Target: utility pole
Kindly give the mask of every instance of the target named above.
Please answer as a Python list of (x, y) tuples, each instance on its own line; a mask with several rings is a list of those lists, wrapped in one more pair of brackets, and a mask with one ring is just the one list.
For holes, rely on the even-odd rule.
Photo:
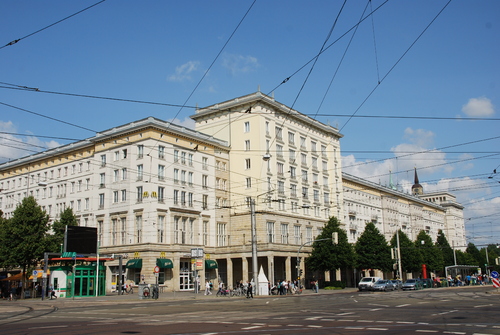
[[(258, 282), (258, 266), (257, 243), (257, 232), (256, 221), (255, 204), (255, 200), (252, 198), (250, 198), (251, 221), (251, 231), (252, 237), (251, 235), (252, 251), (252, 266), (253, 286), (258, 285), (257, 280)], [(255, 290), (255, 294), (257, 294), (258, 290)]]

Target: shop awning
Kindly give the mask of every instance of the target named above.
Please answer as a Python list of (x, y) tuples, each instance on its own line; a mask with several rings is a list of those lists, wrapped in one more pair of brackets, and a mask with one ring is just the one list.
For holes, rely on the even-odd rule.
[(141, 269), (142, 267), (142, 259), (129, 259), (126, 264), (126, 268), (133, 269)]
[(217, 269), (218, 267), (218, 265), (216, 261), (214, 260), (205, 260), (205, 268), (208, 269)]
[(2, 279), (2, 281), (21, 281), (23, 278), (23, 273), (20, 273), (13, 275), (9, 277)]
[(161, 269), (171, 269), (174, 267), (173, 264), (172, 260), (163, 258), (157, 258), (156, 265)]

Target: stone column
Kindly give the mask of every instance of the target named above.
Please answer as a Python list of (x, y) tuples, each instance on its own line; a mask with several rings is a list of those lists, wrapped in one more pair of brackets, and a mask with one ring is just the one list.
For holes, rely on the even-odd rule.
[(244, 256), (243, 255), (242, 262), (242, 276), (243, 282), (245, 282), (249, 280), (248, 275), (248, 266), (249, 266), (248, 262), (248, 258)]
[(274, 267), (274, 256), (271, 255), (267, 257), (268, 263), (268, 279), (271, 283), (271, 287), (272, 286), (275, 284)]
[(289, 256), (287, 256), (285, 262), (285, 272), (286, 276), (285, 280), (290, 280), (290, 281), (295, 277), (292, 273), (291, 264), (291, 257)]
[(227, 274), (227, 279), (228, 283), (226, 283), (226, 286), (234, 289), (234, 285), (233, 270), (233, 263), (231, 258), (227, 258), (226, 260), (227, 264), (227, 270), (226, 268)]

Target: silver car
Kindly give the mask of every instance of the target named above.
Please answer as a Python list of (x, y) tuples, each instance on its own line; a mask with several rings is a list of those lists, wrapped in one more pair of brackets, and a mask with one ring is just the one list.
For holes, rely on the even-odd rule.
[(388, 280), (380, 279), (373, 285), (372, 290), (375, 291), (393, 291), (395, 290), (395, 286), (393, 284), (391, 280)]
[(402, 289), (403, 284), (401, 280), (393, 279), (395, 280), (391, 280), (391, 281), (395, 287), (396, 290), (398, 290)]

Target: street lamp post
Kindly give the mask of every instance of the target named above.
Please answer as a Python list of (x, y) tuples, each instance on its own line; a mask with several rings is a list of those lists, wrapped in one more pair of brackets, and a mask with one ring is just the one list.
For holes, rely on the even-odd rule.
[[(258, 266), (257, 243), (257, 235), (255, 207), (255, 201), (252, 197), (250, 200), (251, 220), (251, 231), (252, 237), (251, 235), (252, 251), (252, 275), (253, 279), (252, 280), (254, 284), (252, 285), (256, 285), (258, 276)], [(257, 294), (258, 290), (255, 290), (256, 294)]]

